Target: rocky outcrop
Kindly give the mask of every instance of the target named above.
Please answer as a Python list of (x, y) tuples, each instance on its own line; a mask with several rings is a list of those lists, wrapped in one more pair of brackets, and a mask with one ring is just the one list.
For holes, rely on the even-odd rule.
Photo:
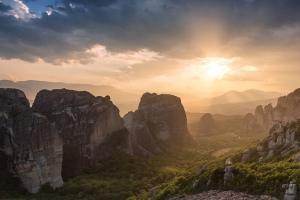
[[(258, 157), (257, 161), (260, 162), (267, 161), (274, 158), (276, 155), (276, 159), (285, 158), (289, 156), (293, 153), (300, 151), (300, 148), (299, 133), (296, 134), (296, 133), (295, 129), (294, 129), (289, 126), (283, 126), (281, 129), (271, 130), (271, 134), (266, 138), (260, 142), (256, 148), (248, 149), (243, 152), (241, 162), (247, 162), (252, 154), (256, 157)], [(300, 156), (296, 154), (292, 159), (298, 162), (300, 161)], [(298, 136), (296, 139), (297, 134)]]
[(269, 196), (267, 195), (251, 195), (240, 192), (229, 191), (225, 191), (209, 190), (211, 191), (206, 191), (198, 194), (192, 195), (188, 195), (184, 194), (182, 195), (178, 195), (169, 199), (170, 200), (194, 200), (198, 199), (213, 200), (279, 200), (278, 198)]
[(100, 161), (108, 157), (117, 149), (123, 150), (128, 153), (133, 154), (128, 131), (124, 126), (123, 120), (119, 114), (119, 110), (110, 100), (110, 96), (102, 97), (96, 97), (87, 92), (83, 92), (63, 89), (58, 90), (43, 90), (38, 93), (33, 104), (33, 109), (38, 111), (47, 117), (50, 122), (57, 131), (63, 141), (63, 153), (62, 176), (66, 180), (81, 173), (84, 168), (89, 167), (96, 167)]
[(284, 199), (282, 200), (294, 200), (296, 197), (297, 193), (297, 189), (296, 184), (294, 184), (291, 180), (290, 184), (285, 184), (281, 187), (286, 188), (287, 188), (286, 192), (285, 193)]
[(270, 104), (264, 107), (264, 110), (262, 106), (258, 106), (255, 111), (255, 115), (256, 121), (259, 124), (266, 130), (268, 130), (272, 124), (273, 121), (282, 122), (286, 122), (297, 121), (300, 117), (300, 89), (298, 89), (293, 92), (285, 96), (279, 98), (276, 107), (274, 107)]
[(243, 153), (243, 155), (241, 161), (241, 162), (245, 162), (244, 163), (248, 161), (250, 157), (251, 153), (251, 150), (250, 149), (246, 149)]
[(210, 113), (207, 113), (203, 115), (200, 120), (199, 127), (199, 131), (201, 134), (205, 134), (210, 133), (214, 130), (215, 126), (215, 121)]
[(225, 174), (224, 172), (224, 183), (225, 185), (227, 181), (231, 180), (234, 176), (233, 172), (236, 170), (235, 166), (226, 166), (224, 170)]
[(158, 143), (161, 143), (170, 147), (172, 147), (176, 144), (177, 145), (187, 145), (191, 140), (191, 136), (187, 128), (187, 121), (185, 111), (180, 99), (176, 96), (165, 94), (159, 95), (155, 94), (145, 93), (142, 97), (137, 111), (133, 112), (130, 112), (124, 116), (125, 125), (130, 132), (133, 138), (133, 144), (136, 144), (134, 150), (134, 154), (140, 154), (141, 151), (143, 155), (144, 154), (155, 154), (161, 151), (159, 147), (158, 148)]
[(130, 135), (130, 141), (132, 142), (132, 146), (134, 155), (150, 157), (163, 151), (161, 149), (158, 145), (155, 137), (151, 132), (148, 125), (149, 123), (146, 118), (143, 110), (138, 110), (136, 111), (127, 113), (124, 117), (124, 124), (127, 128), (131, 134)]
[(39, 189), (42, 184), (49, 183), (54, 188), (63, 186), (63, 181), (61, 176), (62, 162), (62, 147), (63, 143), (54, 127), (50, 123), (46, 117), (29, 109), (17, 116), (14, 120), (14, 134), (13, 138), (14, 144), (15, 164), (15, 168), (20, 178), (26, 187), (27, 191), (34, 193), (38, 192)]
[(29, 102), (22, 91), (15, 89), (0, 89), (0, 153), (1, 173), (4, 177), (3, 181), (6, 185), (10, 183), (12, 179), (19, 178), (29, 192), (37, 192), (41, 185), (45, 183), (50, 183), (54, 188), (62, 186), (63, 182), (61, 177), (62, 155), (62, 143), (58, 135), (58, 134), (50, 124), (46, 117), (38, 113), (32, 111), (29, 107)]

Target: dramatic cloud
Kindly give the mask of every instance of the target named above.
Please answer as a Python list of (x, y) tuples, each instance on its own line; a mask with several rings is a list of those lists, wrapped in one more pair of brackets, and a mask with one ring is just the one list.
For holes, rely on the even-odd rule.
[[(40, 19), (31, 14), (25, 4), (18, 0), (1, 0), (0, 9), (6, 9), (9, 15), (0, 15), (0, 28), (1, 42), (0, 57), (4, 59), (16, 58), (31, 62), (35, 62), (40, 59), (50, 63), (57, 64), (79, 62), (83, 64), (91, 62), (95, 59), (95, 54), (88, 51), (98, 45), (105, 46), (110, 53), (123, 53), (146, 49), (160, 54), (164, 57), (189, 59), (199, 57), (212, 56), (235, 57), (233, 56), (250, 57), (259, 55), (258, 47), (262, 51), (272, 51), (279, 46), (283, 49), (289, 45), (293, 45), (293, 51), (300, 50), (299, 39), (300, 1), (294, 0), (255, 0), (251, 1), (241, 0), (230, 0), (226, 1), (214, 0), (163, 0), (159, 1), (149, 0), (129, 0), (62, 0), (48, 7), (50, 11), (43, 13)], [(290, 36), (287, 40), (286, 34)]]
[(32, 18), (33, 18), (37, 17), (33, 14), (29, 13), (29, 9), (28, 8), (22, 1), (18, 0), (1, 0), (1, 2), (5, 5), (10, 7), (12, 9), (9, 9), (6, 13), (6, 14), (14, 16), (16, 18), (21, 19), (25, 21), (27, 21)]
[(1, 2), (0, 3), (0, 12), (6, 12), (13, 9), (12, 8), (12, 7), (8, 5), (6, 5)]

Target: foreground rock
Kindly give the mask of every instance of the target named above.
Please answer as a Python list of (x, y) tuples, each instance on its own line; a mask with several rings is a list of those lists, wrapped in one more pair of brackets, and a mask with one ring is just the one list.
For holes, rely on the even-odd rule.
[(110, 100), (110, 96), (102, 97), (96, 97), (87, 92), (83, 92), (63, 89), (50, 91), (43, 90), (38, 93), (33, 104), (33, 109), (37, 110), (46, 116), (57, 131), (63, 141), (63, 153), (62, 176), (66, 180), (80, 174), (85, 167), (97, 167), (99, 162), (113, 154), (116, 149), (122, 150), (132, 155), (132, 150), (128, 130), (124, 127), (124, 123), (119, 114), (119, 110)]
[(133, 153), (137, 155), (141, 154), (150, 156), (157, 153), (161, 151), (158, 145), (159, 142), (172, 148), (175, 145), (187, 145), (191, 140), (191, 136), (187, 128), (187, 121), (185, 111), (180, 99), (176, 96), (165, 94), (159, 95), (155, 94), (145, 93), (142, 97), (137, 111), (134, 112), (130, 112), (124, 116), (125, 125), (128, 129), (133, 137), (132, 140), (135, 147)]
[(250, 195), (243, 193), (239, 192), (227, 191), (222, 191), (213, 190), (205, 192), (204, 192), (194, 195), (179, 195), (171, 198), (168, 200), (205, 200), (234, 200), (278, 200), (277, 198), (265, 195), (257, 196), (259, 195)]
[(15, 89), (0, 89), (0, 153), (1, 173), (4, 186), (10, 185), (12, 180), (18, 177), (29, 192), (36, 193), (42, 184), (49, 183), (53, 188), (62, 186), (63, 183), (61, 175), (62, 157), (62, 142), (60, 139), (58, 134), (47, 119), (47, 118), (39, 113), (33, 112), (29, 107), (29, 102), (22, 91)]

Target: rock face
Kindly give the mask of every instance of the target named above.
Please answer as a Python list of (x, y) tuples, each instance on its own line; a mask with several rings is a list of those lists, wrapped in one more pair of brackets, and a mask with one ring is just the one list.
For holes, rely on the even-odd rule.
[(50, 124), (46, 117), (38, 113), (32, 111), (29, 107), (29, 102), (22, 91), (15, 89), (0, 89), (0, 144), (1, 174), (5, 174), (10, 179), (18, 176), (28, 191), (33, 193), (37, 192), (41, 184), (48, 183), (54, 187), (60, 187), (63, 183), (61, 176), (62, 157), (62, 143), (58, 135), (58, 134)]
[(93, 166), (97, 166), (98, 162), (110, 156), (116, 149), (120, 149), (131, 154), (132, 154), (132, 150), (128, 130), (124, 127), (124, 123), (119, 114), (119, 110), (110, 100), (110, 96), (102, 97), (96, 97), (89, 93), (63, 89), (49, 91), (44, 89), (38, 93), (33, 104), (33, 109), (37, 110), (46, 116), (56, 130), (63, 141), (63, 154), (62, 175), (65, 180), (80, 174), (85, 167)]
[(224, 175), (224, 183), (225, 185), (227, 181), (231, 180), (234, 176), (233, 172), (236, 170), (235, 166), (226, 166), (224, 170), (225, 174)]
[(285, 193), (284, 200), (294, 200), (296, 197), (297, 193), (297, 189), (296, 184), (294, 184), (291, 180), (290, 184), (284, 184), (283, 186), (284, 188), (287, 187), (287, 189)]
[(191, 136), (187, 128), (187, 121), (185, 111), (180, 99), (176, 96), (164, 94), (160, 95), (155, 94), (145, 93), (142, 97), (137, 111), (134, 112), (130, 112), (124, 116), (125, 125), (130, 132), (133, 138), (133, 144), (135, 143), (134, 154), (141, 154), (135, 150), (142, 151), (145, 155), (150, 153), (155, 154), (161, 151), (158, 146), (158, 142), (166, 145), (172, 147), (176, 144), (179, 145), (187, 145), (191, 140)]
[(124, 116), (124, 120), (125, 126), (130, 132), (130, 141), (132, 142), (132, 146), (134, 155), (150, 157), (161, 152), (163, 152), (162, 151), (158, 145), (155, 137), (151, 132), (148, 126), (148, 122), (146, 118), (143, 110), (136, 110), (138, 111), (128, 113)]
[(53, 188), (60, 187), (64, 184), (61, 176), (62, 162), (62, 141), (54, 127), (50, 123), (46, 117), (38, 113), (33, 112), (30, 108), (16, 117), (14, 121), (14, 129), (15, 168), (19, 176), (29, 192), (36, 193), (42, 184), (49, 183)]
[(199, 125), (200, 133), (204, 134), (211, 133), (213, 130), (215, 126), (215, 121), (210, 113), (207, 113), (205, 114), (201, 117)]
[(259, 124), (266, 130), (267, 130), (272, 126), (274, 122), (286, 122), (297, 121), (300, 117), (300, 89), (298, 89), (286, 96), (280, 97), (277, 104), (275, 108), (270, 104), (268, 105), (263, 108), (262, 106), (258, 106), (255, 111), (255, 115), (256, 121)]
[(251, 153), (251, 150), (250, 149), (246, 149), (243, 153), (243, 155), (241, 161), (242, 162), (244, 163), (248, 161), (250, 157)]

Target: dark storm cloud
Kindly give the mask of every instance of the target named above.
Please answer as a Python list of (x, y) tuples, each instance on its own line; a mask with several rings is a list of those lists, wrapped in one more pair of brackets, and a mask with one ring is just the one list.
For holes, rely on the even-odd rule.
[[(229, 57), (236, 53), (246, 54), (244, 48), (250, 49), (254, 47), (261, 46), (267, 50), (271, 48), (268, 32), (283, 29), (287, 27), (297, 27), (300, 19), (300, 0), (294, 0), (183, 0), (163, 0), (159, 1), (141, 0), (62, 0), (54, 5), (50, 5), (51, 16), (44, 12), (40, 18), (34, 18), (27, 22), (15, 18), (11, 16), (0, 15), (0, 57), (6, 59), (17, 58), (32, 62), (36, 61), (40, 58), (50, 63), (59, 64), (73, 60), (83, 63), (91, 62), (95, 54), (86, 51), (98, 44), (106, 46), (108, 51), (114, 53), (132, 51), (136, 51), (143, 48), (158, 52), (166, 57), (181, 58), (191, 58), (205, 56), (208, 51), (216, 51), (227, 52)], [(235, 51), (228, 51), (229, 46)], [(272, 41), (276, 38), (281, 36), (273, 36)]]
[(0, 12), (6, 12), (10, 10), (12, 10), (11, 6), (3, 4), (0, 0)]
[(64, 3), (68, 5), (71, 3), (76, 4), (85, 5), (98, 6), (103, 7), (111, 5), (117, 2), (119, 0), (60, 0)]

